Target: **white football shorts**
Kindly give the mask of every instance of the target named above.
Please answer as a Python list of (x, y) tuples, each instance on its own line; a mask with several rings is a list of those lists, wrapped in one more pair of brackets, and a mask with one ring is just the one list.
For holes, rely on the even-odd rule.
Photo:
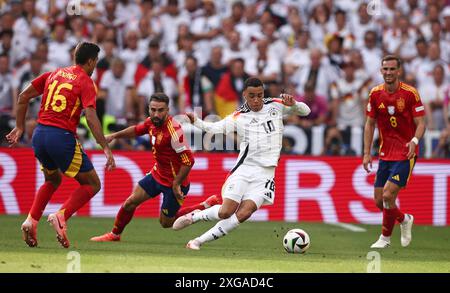
[(265, 167), (241, 165), (227, 178), (222, 188), (222, 197), (227, 198), (239, 203), (244, 200), (250, 200), (254, 201), (258, 208), (262, 205), (269, 205), (273, 204), (275, 195), (275, 184), (274, 179), (275, 171), (275, 167)]

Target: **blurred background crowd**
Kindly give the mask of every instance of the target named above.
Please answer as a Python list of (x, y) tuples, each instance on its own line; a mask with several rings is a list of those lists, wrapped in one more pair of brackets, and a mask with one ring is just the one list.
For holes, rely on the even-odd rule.
[[(256, 76), (265, 82), (267, 96), (277, 96), (284, 91), (309, 105), (312, 111), (308, 117), (302, 118), (294, 115), (286, 117), (286, 135), (283, 142), (283, 152), (292, 154), (359, 155), (362, 149), (362, 137), (368, 93), (372, 87), (383, 82), (380, 72), (380, 61), (384, 54), (397, 54), (403, 61), (402, 80), (418, 89), (426, 109), (428, 143), (423, 150), (427, 157), (450, 157), (450, 2), (445, 0), (377, 0), (367, 1), (345, 0), (241, 0), (32, 0), (0, 0), (0, 127), (2, 146), (7, 145), (3, 137), (15, 124), (15, 105), (18, 94), (33, 79), (42, 73), (72, 64), (72, 51), (79, 41), (91, 41), (102, 47), (97, 68), (92, 76), (98, 87), (97, 110), (107, 134), (146, 119), (148, 96), (157, 91), (163, 91), (170, 97), (170, 114), (177, 115), (201, 106), (203, 117), (214, 114), (223, 117), (232, 112), (242, 103), (243, 81), (250, 76)], [(29, 146), (41, 100), (37, 98), (31, 102), (27, 116), (26, 133), (22, 140), (22, 146)], [(148, 139), (116, 142), (116, 149), (149, 149)], [(86, 127), (80, 126), (78, 134), (86, 148), (94, 148), (95, 144)]]

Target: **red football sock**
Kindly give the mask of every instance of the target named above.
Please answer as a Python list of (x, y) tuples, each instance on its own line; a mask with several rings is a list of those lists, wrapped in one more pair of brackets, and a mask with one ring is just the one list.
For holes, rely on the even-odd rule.
[(388, 209), (384, 208), (383, 211), (383, 218), (382, 235), (387, 237), (391, 237), (392, 233), (395, 223), (398, 213), (398, 209), (396, 208)]
[(125, 227), (131, 220), (134, 214), (135, 210), (127, 211), (122, 206), (119, 211), (116, 217), (113, 229), (112, 228), (112, 233), (119, 235), (122, 233)]
[(60, 210), (65, 212), (64, 213), (65, 219), (67, 221), (72, 215), (89, 201), (95, 194), (91, 186), (89, 185), (80, 185), (71, 195), (66, 201), (63, 205)]
[(404, 221), (405, 215), (402, 211), (399, 210), (401, 209), (395, 208), (396, 212), (397, 212), (396, 219), (399, 223), (402, 223)]
[(56, 189), (51, 182), (47, 181), (40, 187), (36, 195), (35, 196), (32, 206), (29, 213), (34, 220), (39, 221), (44, 211), (46, 206), (51, 198)]
[(175, 217), (177, 218), (184, 215), (189, 213), (197, 209), (202, 210), (206, 209), (205, 208), (205, 206), (200, 203), (200, 204), (190, 206), (182, 208), (176, 213)]

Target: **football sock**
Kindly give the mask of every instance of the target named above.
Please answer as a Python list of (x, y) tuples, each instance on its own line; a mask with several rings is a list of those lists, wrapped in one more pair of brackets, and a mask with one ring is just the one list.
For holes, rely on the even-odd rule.
[(197, 240), (202, 244), (206, 242), (212, 241), (224, 236), (239, 226), (240, 223), (235, 213), (231, 217), (220, 221), (212, 228), (196, 239)]
[(204, 221), (215, 221), (220, 220), (219, 216), (219, 212), (221, 205), (215, 205), (211, 207), (199, 212), (193, 214), (192, 219), (194, 223), (201, 220)]
[(135, 210), (127, 211), (122, 206), (116, 216), (113, 229), (112, 228), (112, 233), (116, 235), (120, 235), (123, 231), (126, 225), (130, 222), (133, 217)]
[(47, 181), (40, 187), (35, 197), (31, 208), (29, 214), (34, 220), (39, 221), (44, 211), (46, 206), (51, 198), (56, 189), (51, 182)]
[(390, 237), (392, 233), (397, 217), (399, 217), (399, 211), (396, 207), (394, 208), (388, 209), (384, 208), (383, 211), (383, 218), (382, 231), (382, 235), (385, 236)]
[(203, 204), (199, 203), (199, 204), (186, 207), (182, 208), (177, 212), (175, 217), (177, 218), (198, 209), (200, 210), (204, 210), (205, 208), (205, 206)]
[(66, 221), (78, 210), (88, 202), (95, 194), (91, 186), (89, 185), (80, 185), (71, 195), (66, 201), (61, 208), (60, 211), (64, 211), (64, 216)]
[(396, 220), (400, 223), (402, 223), (405, 219), (405, 215), (404, 213), (399, 210), (401, 209), (396, 208), (395, 209), (397, 213)]

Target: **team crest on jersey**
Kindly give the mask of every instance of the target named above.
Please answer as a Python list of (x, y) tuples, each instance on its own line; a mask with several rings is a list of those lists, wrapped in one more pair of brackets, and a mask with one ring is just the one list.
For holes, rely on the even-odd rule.
[(394, 115), (395, 113), (395, 106), (388, 106), (387, 109), (388, 109), (388, 113), (391, 115)]
[(157, 145), (158, 144), (160, 144), (162, 140), (163, 136), (162, 132), (158, 133), (158, 134), (156, 138)]
[(397, 108), (399, 112), (403, 112), (403, 111), (405, 107), (405, 100), (403, 98), (399, 98), (397, 101)]
[(269, 116), (272, 118), (274, 118), (278, 116), (278, 111), (274, 108), (270, 108), (269, 111)]

